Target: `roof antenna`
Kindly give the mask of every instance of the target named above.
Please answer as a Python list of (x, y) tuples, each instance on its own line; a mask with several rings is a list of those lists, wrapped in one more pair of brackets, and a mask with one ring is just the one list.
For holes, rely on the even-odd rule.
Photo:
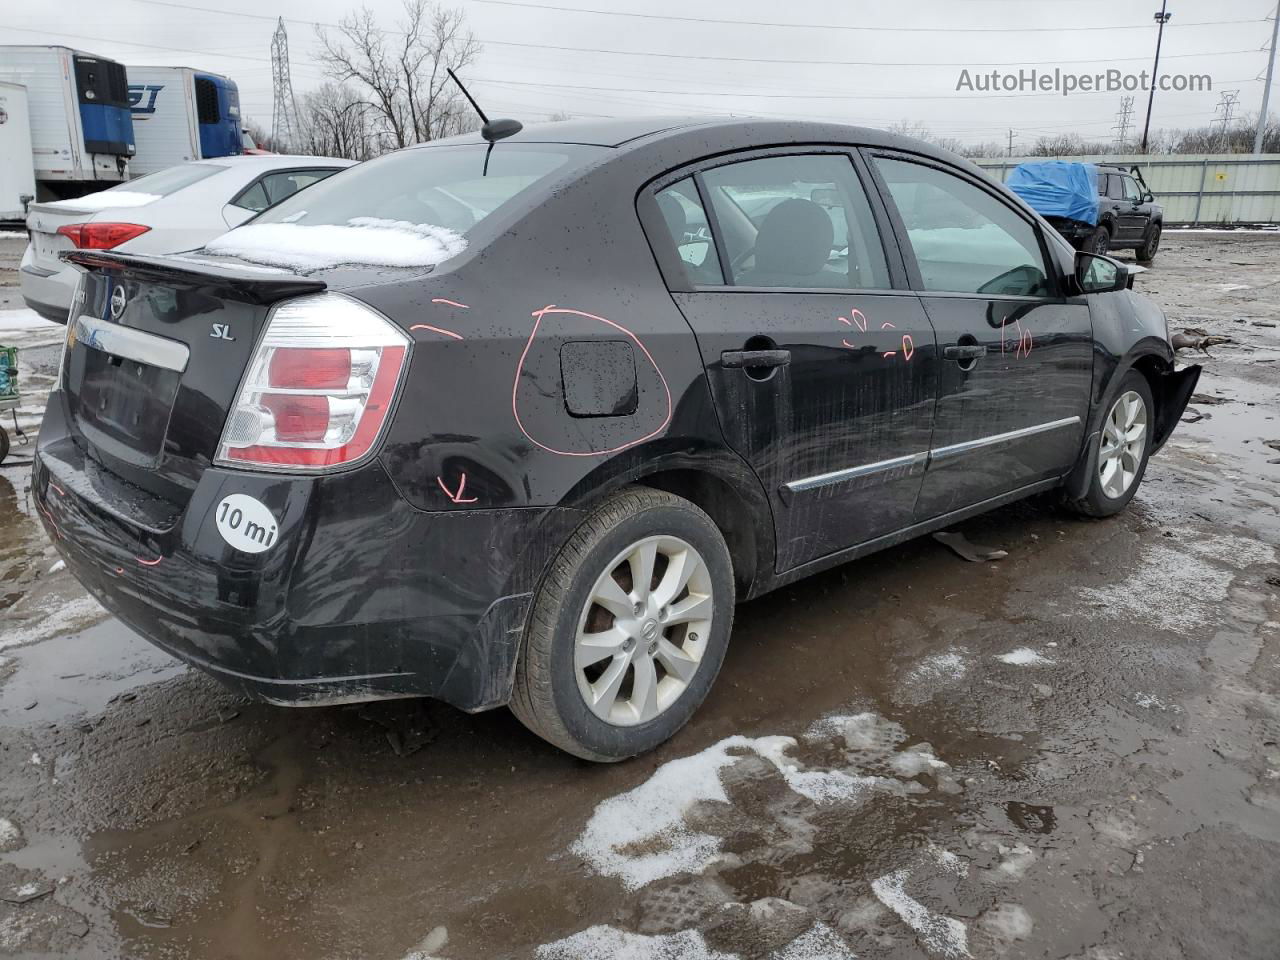
[(446, 68), (448, 75), (457, 85), (483, 122), (480, 132), (481, 136), (490, 144), (486, 154), (483, 175), (487, 175), (489, 156), (496, 141), (512, 136), (520, 131), (523, 126), (519, 121), (512, 119), (504, 119), (490, 120), (451, 68)]

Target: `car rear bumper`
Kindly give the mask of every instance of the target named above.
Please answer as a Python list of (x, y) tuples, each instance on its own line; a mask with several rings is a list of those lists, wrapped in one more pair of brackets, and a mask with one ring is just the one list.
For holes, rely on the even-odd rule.
[(58, 270), (46, 270), (32, 262), (29, 245), (22, 259), (19, 271), (21, 292), (26, 305), (47, 319), (65, 324), (78, 277), (77, 269), (67, 264)]
[[(525, 543), (541, 542), (550, 509), (536, 508), (438, 513), (415, 510), (400, 496), (378, 460), (349, 473), (320, 477), (300, 477), (207, 468), (184, 508), (167, 502), (107, 474), (83, 453), (66, 427), (60, 392), (52, 394), (36, 451), (33, 490), (42, 521), (72, 573), (107, 609), (148, 640), (253, 698), (284, 704), (305, 705), (417, 695), (432, 696), (473, 712), (506, 703), (534, 574), (524, 573), (519, 561)], [(246, 494), (264, 503), (280, 526), (272, 548), (251, 554), (230, 547), (213, 520), (220, 501), (231, 493)]]

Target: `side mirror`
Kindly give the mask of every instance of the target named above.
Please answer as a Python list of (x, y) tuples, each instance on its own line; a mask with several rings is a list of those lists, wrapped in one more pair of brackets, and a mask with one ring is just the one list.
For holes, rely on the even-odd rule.
[(1142, 199), (1144, 203), (1153, 203), (1155, 199), (1153, 194), (1149, 191), (1144, 194)]
[(1075, 275), (1077, 284), (1081, 292), (1086, 294), (1093, 293), (1117, 292), (1128, 288), (1131, 283), (1131, 274), (1123, 264), (1111, 258), (1081, 251), (1076, 253), (1075, 262)]

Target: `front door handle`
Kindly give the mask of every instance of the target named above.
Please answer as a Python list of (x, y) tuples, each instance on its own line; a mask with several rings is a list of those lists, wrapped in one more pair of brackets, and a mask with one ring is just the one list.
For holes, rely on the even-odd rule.
[(721, 359), (722, 366), (728, 368), (750, 368), (755, 369), (780, 367), (789, 364), (791, 359), (791, 354), (789, 350), (779, 349), (765, 349), (763, 350), (750, 350), (728, 351), (722, 352)]
[(945, 347), (943, 355), (946, 360), (960, 361), (975, 360), (984, 357), (987, 353), (987, 346), (980, 344), (967, 344), (965, 345), (954, 345)]

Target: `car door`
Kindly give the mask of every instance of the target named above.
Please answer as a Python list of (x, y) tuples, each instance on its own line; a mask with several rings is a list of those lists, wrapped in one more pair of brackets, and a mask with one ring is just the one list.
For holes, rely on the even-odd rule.
[(1133, 177), (1122, 173), (1121, 178), (1123, 198), (1120, 202), (1120, 217), (1123, 228), (1122, 238), (1127, 242), (1136, 242), (1144, 236), (1149, 218), (1149, 210), (1143, 206), (1143, 191)]
[(930, 458), (914, 515), (921, 522), (1063, 474), (1074, 464), (1083, 440), (1092, 379), (1092, 329), (1086, 300), (1062, 296), (1062, 275), (1044, 247), (1046, 240), (1034, 219), (980, 178), (943, 163), (889, 152), (875, 152), (872, 161), (900, 235), (909, 276), (936, 331), (941, 368)]
[(777, 567), (781, 571), (909, 524), (927, 456), (939, 372), (932, 328), (918, 298), (908, 290), (900, 256), (893, 244), (882, 205), (864, 188), (865, 168), (851, 150), (835, 147), (757, 152), (719, 158), (662, 179), (653, 186), (650, 220), (660, 219), (665, 242), (678, 250), (682, 272), (672, 285), (673, 297), (695, 332), (725, 440), (751, 465), (769, 496), (777, 534)]

